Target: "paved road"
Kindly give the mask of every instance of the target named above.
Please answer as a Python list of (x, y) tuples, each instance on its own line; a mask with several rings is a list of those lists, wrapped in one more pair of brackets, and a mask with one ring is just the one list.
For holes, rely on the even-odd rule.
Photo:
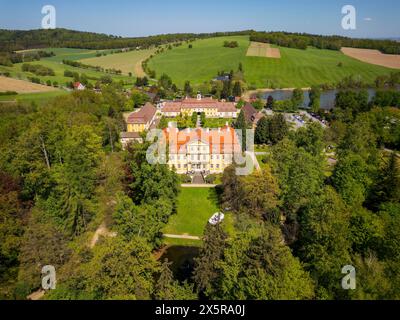
[(261, 168), (259, 164), (255, 154), (254, 152), (246, 151), (246, 154), (249, 155), (252, 160), (257, 171), (261, 171)]
[(218, 185), (212, 184), (181, 184), (181, 187), (186, 188), (214, 188)]
[(201, 240), (201, 238), (197, 236), (183, 235), (164, 234), (163, 236), (167, 238), (179, 239), (194, 240)]

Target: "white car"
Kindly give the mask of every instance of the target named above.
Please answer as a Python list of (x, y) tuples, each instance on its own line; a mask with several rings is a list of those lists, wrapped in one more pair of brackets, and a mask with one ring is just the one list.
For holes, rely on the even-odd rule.
[(216, 225), (221, 222), (222, 222), (224, 218), (224, 214), (222, 213), (216, 213), (209, 219), (209, 223), (212, 225)]

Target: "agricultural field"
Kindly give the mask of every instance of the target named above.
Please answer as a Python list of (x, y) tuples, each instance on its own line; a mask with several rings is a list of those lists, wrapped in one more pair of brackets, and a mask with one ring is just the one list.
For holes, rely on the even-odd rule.
[(26, 81), (0, 76), (0, 92), (13, 91), (13, 92), (22, 93), (35, 93), (51, 91), (56, 91), (57, 89), (55, 88), (33, 83)]
[(110, 54), (106, 56), (90, 58), (81, 59), (80, 62), (90, 65), (102, 67), (106, 69), (112, 69), (121, 70), (123, 74), (127, 75), (130, 72), (138, 77), (144, 77), (145, 74), (142, 68), (142, 62), (155, 53), (156, 49), (149, 49), (147, 50), (138, 50), (121, 53)]
[[(279, 49), (281, 57), (280, 59), (250, 56), (246, 56), (250, 43), (248, 36), (235, 36), (233, 37), (223, 37), (199, 40), (192, 43), (192, 50), (185, 45), (165, 52), (156, 56), (149, 61), (149, 68), (156, 71), (158, 77), (163, 73), (167, 73), (178, 86), (183, 87), (185, 81), (189, 80), (193, 85), (198, 86), (213, 79), (219, 71), (237, 70), (239, 63), (243, 64), (245, 80), (249, 86), (256, 88), (286, 88), (301, 87), (305, 88), (315, 85), (326, 83), (336, 83), (349, 75), (359, 76), (366, 82), (372, 83), (378, 75), (387, 74), (395, 70), (367, 63), (349, 57), (338, 51), (326, 50), (311, 48), (304, 50), (271, 46), (271, 48)], [(224, 41), (236, 41), (240, 44), (238, 48), (223, 48)]]
[(43, 103), (60, 96), (68, 94), (68, 91), (62, 90), (53, 90), (55, 91), (51, 91), (36, 93), (26, 93), (14, 95), (10, 95), (0, 96), (0, 104), (6, 102), (18, 102), (16, 101), (23, 102), (29, 102), (33, 101), (39, 103)]
[(346, 55), (361, 61), (373, 64), (384, 66), (390, 68), (400, 69), (400, 55), (396, 55), (384, 54), (377, 50), (366, 49), (350, 48), (342, 48), (342, 52)]
[(257, 42), (251, 42), (246, 55), (249, 56), (261, 57), (268, 58), (281, 58), (280, 52), (280, 48), (272, 48), (270, 44)]
[[(97, 51), (84, 50), (80, 49), (52, 48), (47, 48), (45, 49), (41, 49), (49, 52), (52, 51), (57, 55), (49, 58), (44, 58), (39, 61), (29, 62), (29, 64), (36, 65), (41, 65), (45, 67), (50, 68), (55, 71), (55, 76), (37, 76), (33, 73), (21, 71), (23, 63), (15, 64), (12, 67), (0, 66), (0, 73), (9, 73), (12, 78), (23, 80), (28, 80), (28, 77), (35, 77), (40, 79), (42, 83), (46, 83), (49, 79), (52, 83), (56, 82), (61, 86), (65, 86), (67, 82), (73, 81), (73, 78), (64, 76), (64, 71), (67, 70), (81, 74), (85, 74), (90, 82), (94, 83), (99, 79), (107, 73), (105, 73), (89, 69), (74, 67), (62, 64), (61, 60), (77, 60), (81, 57), (95, 56)], [(121, 75), (110, 74), (111, 78), (116, 81), (122, 80), (133, 84), (134, 80), (132, 77)]]
[[(91, 58), (96, 57), (97, 53), (102, 53), (109, 54), (112, 50), (92, 50), (84, 49), (64, 48), (46, 48), (41, 50), (48, 52), (54, 52), (55, 56), (44, 59), (52, 61), (62, 62), (62, 60), (70, 60), (75, 61), (83, 59)], [(17, 51), (20, 53), (27, 52), (38, 51), (40, 49), (33, 49), (34, 50), (29, 50)]]

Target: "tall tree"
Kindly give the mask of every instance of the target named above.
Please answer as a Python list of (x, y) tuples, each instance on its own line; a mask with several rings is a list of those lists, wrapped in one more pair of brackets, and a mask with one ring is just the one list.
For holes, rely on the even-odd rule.
[(318, 112), (320, 108), (320, 103), (321, 91), (320, 87), (316, 86), (312, 86), (310, 91), (309, 93), (310, 103), (309, 101), (309, 106), (313, 112)]
[(233, 88), (232, 92), (233, 96), (237, 97), (241, 97), (242, 95), (242, 89), (241, 85), (239, 81), (236, 81)]
[(227, 236), (220, 224), (215, 225), (207, 224), (204, 235), (204, 244), (200, 252), (199, 257), (195, 259), (194, 280), (198, 291), (209, 296), (213, 292), (216, 280), (218, 276), (216, 263), (221, 259), (225, 247), (225, 243)]
[(255, 143), (258, 144), (268, 144), (270, 141), (270, 122), (268, 118), (267, 117), (263, 117), (258, 121), (257, 126), (255, 132)]
[(86, 279), (86, 290), (93, 293), (96, 299), (138, 299), (145, 300), (150, 299), (154, 291), (154, 277), (157, 271), (157, 263), (151, 252), (150, 248), (141, 237), (134, 237), (127, 243), (119, 237), (114, 238), (104, 238), (102, 242), (95, 247), (93, 251), (93, 258), (86, 264), (82, 266)]
[(276, 217), (277, 207), (280, 203), (278, 199), (280, 192), (276, 178), (272, 174), (268, 165), (260, 172), (256, 172), (251, 175), (240, 178), (240, 188), (243, 190), (237, 195), (239, 198), (241, 203), (242, 209), (249, 213), (251, 215), (259, 219), (274, 221), (279, 220), (280, 216)]
[(274, 106), (274, 99), (270, 94), (267, 99), (267, 101), (266, 108), (270, 110), (273, 110)]
[(158, 279), (155, 284), (155, 292), (154, 296), (156, 300), (195, 300), (197, 297), (193, 290), (193, 285), (189, 285), (185, 282), (182, 286), (175, 280), (172, 272), (170, 268), (171, 263), (166, 259), (161, 265)]
[(190, 81), (186, 81), (184, 85), (184, 93), (188, 96), (190, 97), (193, 93), (193, 90), (191, 86)]
[(396, 152), (391, 152), (389, 157), (384, 164), (380, 171), (372, 189), (371, 195), (371, 199), (369, 201), (374, 208), (379, 208), (380, 204), (387, 202), (392, 202), (396, 203), (400, 202), (400, 170), (399, 161)]
[(293, 106), (293, 110), (297, 110), (300, 106), (301, 107), (304, 101), (304, 94), (302, 89), (298, 88), (297, 88), (293, 90), (291, 101)]
[(312, 299), (314, 295), (314, 287), (311, 279), (308, 273), (304, 271), (298, 259), (292, 256), (290, 249), (283, 242), (282, 235), (279, 228), (268, 224), (264, 226), (251, 226), (244, 232), (240, 232), (234, 236), (226, 248), (220, 261), (216, 262), (219, 277), (214, 283), (215, 288), (209, 297), (212, 299), (249, 300)]
[(243, 151), (247, 150), (246, 149), (246, 130), (248, 129), (248, 125), (246, 122), (245, 115), (243, 110), (241, 110), (239, 114), (238, 118), (235, 123), (235, 128), (239, 130), (242, 130), (241, 139), (241, 146)]
[(289, 127), (283, 115), (279, 113), (277, 113), (271, 118), (270, 122), (269, 131), (269, 135), (271, 143), (275, 145), (276, 144), (282, 140), (283, 140), (286, 135), (287, 135), (289, 131)]
[(302, 259), (307, 265), (307, 270), (314, 275), (314, 279), (318, 285), (317, 290), (317, 297), (321, 299), (326, 298), (332, 299), (335, 298), (346, 297), (346, 293), (341, 287), (342, 270), (343, 266), (351, 264), (349, 234), (349, 220), (350, 216), (345, 205), (333, 188), (329, 187), (324, 187), (318, 196), (312, 197), (310, 202), (303, 208), (300, 214), (300, 237), (299, 254)]

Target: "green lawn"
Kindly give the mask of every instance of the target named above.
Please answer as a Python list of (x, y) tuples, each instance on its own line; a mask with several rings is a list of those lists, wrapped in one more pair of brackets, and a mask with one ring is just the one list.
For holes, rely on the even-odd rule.
[(207, 128), (211, 128), (211, 129), (224, 127), (226, 124), (227, 122), (229, 126), (230, 125), (233, 123), (233, 119), (208, 118), (207, 117), (205, 121), (202, 125), (202, 127)]
[(209, 219), (214, 213), (219, 212), (217, 196), (216, 192), (214, 188), (182, 188), (182, 189), (178, 198), (178, 213), (170, 218), (170, 223), (165, 227), (164, 233), (169, 234), (198, 236), (202, 237), (204, 229)]
[[(250, 42), (248, 36), (237, 36), (233, 37), (223, 37), (200, 40), (193, 42), (193, 48), (189, 49), (187, 45), (174, 48), (156, 56), (149, 61), (149, 67), (157, 72), (158, 77), (163, 73), (168, 74), (178, 86), (182, 87), (185, 81), (189, 80), (193, 85), (199, 85), (214, 78), (220, 70), (237, 70), (240, 62), (242, 62), (247, 83), (258, 88), (274, 87), (278, 88), (305, 87), (325, 83), (335, 83), (347, 76), (360, 76), (364, 81), (372, 83), (378, 75), (387, 74), (394, 70), (383, 67), (365, 63), (346, 56), (338, 51), (314, 49), (301, 50), (281, 47), (281, 59), (276, 59), (260, 57), (247, 57), (246, 53)], [(232, 49), (223, 47), (223, 41), (238, 41), (240, 47)], [(341, 61), (343, 67), (337, 67)]]
[(45, 102), (56, 97), (68, 94), (68, 92), (63, 90), (57, 90), (59, 91), (54, 91), (35, 93), (30, 93), (14, 95), (0, 96), (0, 102), (9, 101), (19, 101), (23, 102), (26, 101)]
[[(197, 85), (201, 84), (206, 81), (208, 82), (222, 70), (229, 71), (238, 69), (238, 63), (242, 60), (246, 53), (249, 42), (247, 37), (236, 36), (234, 37), (224, 37), (199, 40), (192, 43), (193, 48), (189, 49), (187, 44), (168, 50), (163, 53), (157, 55), (149, 61), (149, 68), (156, 71), (158, 77), (163, 73), (168, 74), (178, 86), (183, 87), (185, 81), (190, 80), (192, 84)], [(238, 41), (240, 47), (236, 48), (223, 48), (224, 41)]]
[[(97, 52), (98, 53), (107, 53), (107, 54), (111, 52), (111, 50), (94, 50), (84, 49), (64, 48), (47, 48), (43, 49), (39, 49), (47, 52), (51, 52), (51, 51), (55, 53), (55, 57), (44, 58), (47, 60), (53, 61), (62, 62), (62, 60), (68, 60), (75, 61), (88, 58), (96, 57)], [(37, 50), (32, 50), (35, 51)]]

